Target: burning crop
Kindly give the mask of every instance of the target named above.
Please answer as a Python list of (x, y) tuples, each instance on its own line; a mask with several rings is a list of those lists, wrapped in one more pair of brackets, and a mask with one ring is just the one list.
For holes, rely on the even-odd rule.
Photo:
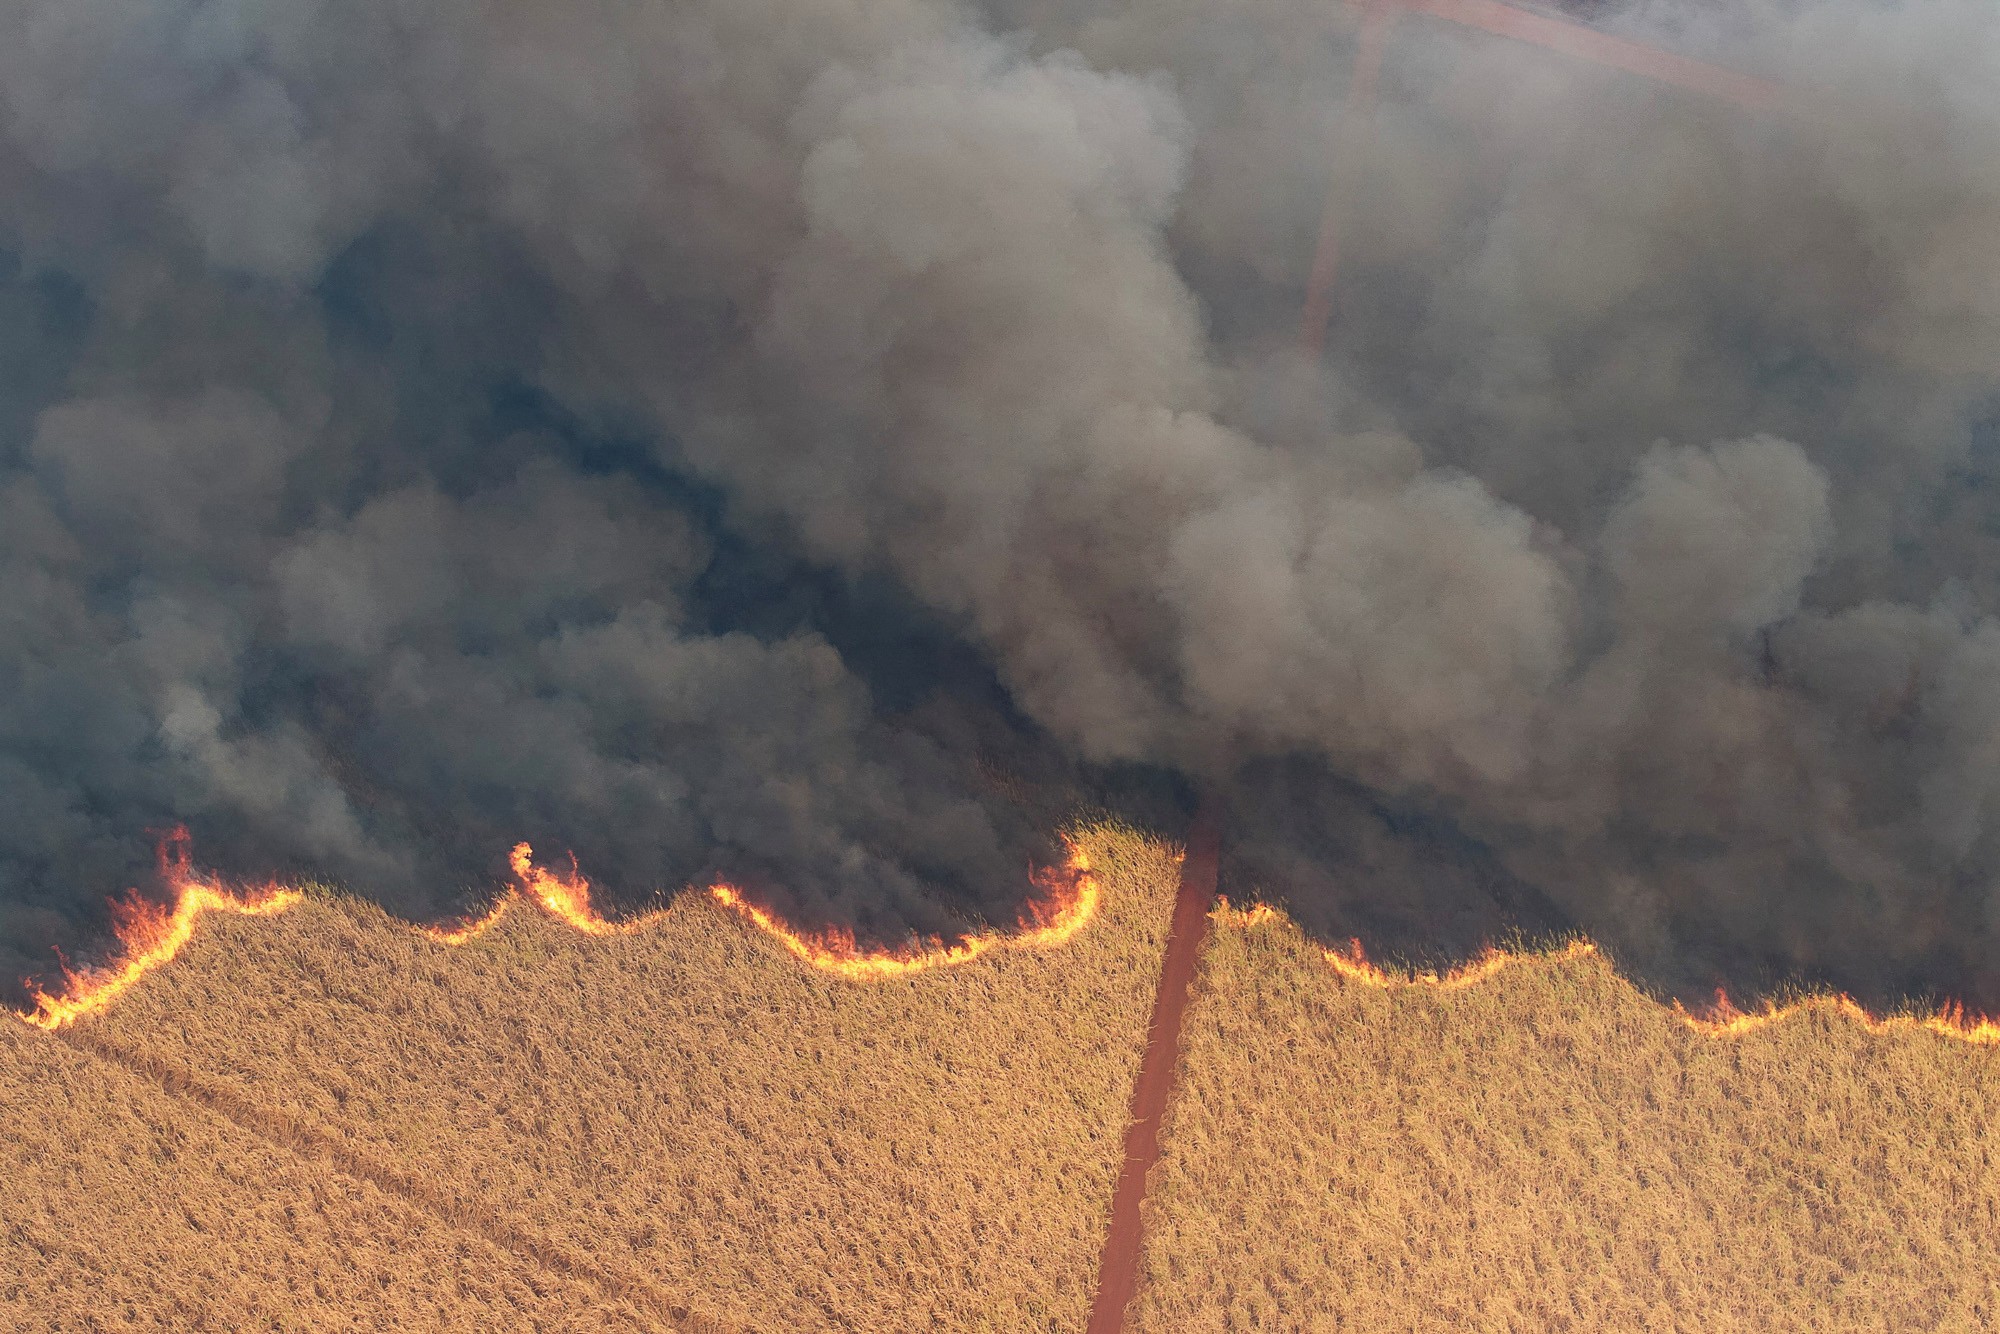
[(160, 876), (175, 893), (171, 906), (156, 905), (134, 892), (112, 904), (121, 953), (113, 963), (77, 968), (63, 966), (64, 986), (54, 993), (37, 988), (32, 992), (33, 1008), (21, 1016), (32, 1025), (52, 1030), (109, 1008), (148, 973), (172, 960), (193, 936), (200, 918), (209, 911), (268, 917), (286, 911), (304, 899), (301, 890), (272, 883), (238, 890), (198, 873), (192, 866), (190, 839), (185, 829), (177, 827), (160, 840), (157, 851)]
[(1015, 933), (986, 931), (967, 936), (954, 944), (932, 936), (904, 950), (863, 950), (857, 946), (853, 932), (833, 927), (818, 933), (799, 933), (769, 911), (749, 902), (737, 888), (720, 883), (709, 890), (716, 902), (738, 914), (778, 940), (787, 951), (810, 967), (856, 981), (905, 976), (932, 968), (968, 962), (999, 947), (1046, 947), (1064, 944), (1085, 927), (1100, 910), (1101, 890), (1086, 854), (1074, 848), (1062, 871), (1037, 875), (1045, 896), (1030, 903)]
[[(1785, 1001), (1767, 999), (1757, 1009), (1745, 1012), (1734, 1005), (1725, 991), (1718, 988), (1712, 1007), (1697, 1014), (1675, 1001), (1668, 1006), (1687, 1027), (1709, 1038), (1736, 1038), (1783, 1021), (1811, 1013), (1834, 1014), (1876, 1034), (1926, 1032), (1973, 1045), (2000, 1045), (2000, 1019), (1967, 1011), (1963, 1005), (1950, 1001), (1931, 1011), (1878, 1014), (1843, 993), (1807, 993)], [(1579, 937), (1542, 950), (1488, 947), (1476, 957), (1449, 970), (1391, 970), (1369, 959), (1359, 938), (1351, 938), (1345, 948), (1323, 947), (1322, 958), (1346, 981), (1381, 990), (1416, 988), (1451, 992), (1473, 987), (1510, 968), (1558, 964), (1600, 954), (1597, 944)], [(1221, 900), (1212, 915), (1218, 924), (1247, 929), (1273, 925), (1291, 920), (1272, 905), (1259, 903), (1244, 907)]]
[[(159, 905), (133, 891), (113, 904), (117, 952), (108, 963), (63, 968), (63, 984), (55, 990), (32, 989), (32, 1007), (19, 1015), (28, 1023), (51, 1031), (108, 1009), (152, 971), (172, 961), (194, 936), (200, 919), (210, 911), (270, 917), (302, 902), (304, 890), (274, 882), (238, 888), (194, 868), (189, 833), (178, 826), (160, 840), (157, 851), (160, 878), (172, 894), (169, 903)], [(1103, 895), (1087, 854), (1073, 842), (1064, 866), (1033, 874), (1042, 894), (1029, 902), (1016, 933), (982, 930), (954, 942), (931, 936), (904, 947), (863, 948), (850, 930), (799, 931), (777, 915), (750, 902), (735, 886), (717, 883), (708, 890), (714, 901), (779, 941), (788, 952), (812, 968), (852, 981), (878, 980), (964, 963), (1003, 947), (1048, 947), (1068, 942), (1097, 916)], [(627, 935), (645, 930), (663, 919), (664, 908), (620, 918), (607, 917), (594, 905), (591, 886), (571, 858), (568, 872), (537, 865), (530, 843), (516, 843), (508, 859), (515, 882), (482, 913), (453, 923), (417, 926), (429, 940), (460, 947), (487, 933), (519, 905), (530, 904), (551, 919), (589, 936)]]

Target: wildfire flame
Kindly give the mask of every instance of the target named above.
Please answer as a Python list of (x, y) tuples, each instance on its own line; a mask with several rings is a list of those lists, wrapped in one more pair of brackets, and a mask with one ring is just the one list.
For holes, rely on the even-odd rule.
[[(174, 893), (170, 905), (156, 904), (134, 892), (112, 904), (119, 952), (112, 963), (63, 970), (64, 984), (58, 993), (32, 989), (33, 1008), (18, 1017), (49, 1031), (109, 1008), (148, 973), (172, 960), (192, 938), (199, 920), (208, 911), (270, 917), (303, 901), (302, 890), (274, 883), (235, 889), (194, 869), (188, 830), (177, 827), (161, 839), (157, 851), (160, 879)], [(1045, 946), (1063, 943), (1083, 929), (1099, 909), (1102, 893), (1086, 855), (1073, 845), (1066, 866), (1036, 878), (1049, 893), (1029, 906), (1017, 936), (985, 931), (951, 946), (933, 938), (907, 950), (861, 951), (850, 932), (798, 933), (776, 916), (749, 903), (733, 886), (717, 884), (710, 889), (715, 900), (779, 939), (791, 953), (812, 966), (855, 980), (882, 978), (968, 961), (1001, 946)], [(664, 908), (621, 919), (607, 918), (592, 905), (590, 885), (572, 859), (567, 873), (535, 865), (531, 845), (522, 841), (509, 855), (515, 883), (480, 915), (452, 923), (417, 927), (430, 940), (460, 946), (487, 932), (524, 901), (575, 930), (591, 936), (625, 935), (645, 930), (665, 916)]]
[(1951, 1002), (1931, 1013), (1874, 1014), (1845, 994), (1825, 994), (1806, 996), (1781, 1005), (1767, 1000), (1760, 1009), (1748, 1013), (1735, 1008), (1724, 991), (1718, 988), (1713, 1007), (1704, 1015), (1691, 1014), (1676, 1002), (1673, 1007), (1680, 1018), (1698, 1032), (1717, 1037), (1736, 1037), (1800, 1014), (1816, 1011), (1836, 1013), (1875, 1033), (1926, 1031), (1955, 1040), (1981, 1046), (2000, 1045), (2000, 1019), (1966, 1012), (1964, 1006)]
[(1087, 855), (1073, 846), (1062, 873), (1037, 877), (1050, 892), (1044, 900), (1031, 902), (1015, 934), (988, 931), (970, 935), (952, 945), (934, 936), (903, 949), (860, 951), (850, 930), (832, 929), (816, 933), (798, 933), (768, 911), (751, 903), (733, 886), (718, 883), (709, 890), (714, 899), (778, 940), (788, 952), (809, 966), (851, 980), (872, 980), (903, 976), (937, 967), (964, 963), (1000, 947), (1049, 947), (1067, 942), (1088, 924), (1100, 907), (1102, 893)]
[(1587, 940), (1575, 939), (1553, 950), (1540, 952), (1515, 952), (1489, 946), (1478, 957), (1443, 974), (1430, 970), (1399, 974), (1389, 972), (1368, 959), (1359, 940), (1351, 938), (1348, 951), (1324, 949), (1323, 956), (1343, 978), (1380, 989), (1420, 986), (1438, 990), (1457, 990), (1470, 987), (1488, 979), (1507, 968), (1518, 964), (1566, 961), (1595, 954), (1598, 948)]
[(551, 917), (583, 933), (598, 936), (629, 934), (647, 929), (664, 915), (665, 909), (656, 909), (631, 918), (607, 919), (592, 906), (590, 884), (577, 867), (573, 853), (569, 874), (547, 870), (534, 864), (531, 844), (524, 841), (513, 846), (509, 860), (517, 884), (493, 903), (483, 914), (449, 925), (424, 926), (418, 929), (431, 939), (453, 946), (465, 944), (498, 924), (515, 905), (526, 899)]
[(185, 827), (176, 827), (160, 840), (156, 853), (161, 879), (175, 892), (171, 907), (155, 904), (134, 891), (112, 904), (116, 936), (123, 950), (116, 962), (82, 969), (63, 968), (65, 984), (59, 995), (36, 988), (32, 993), (34, 1008), (20, 1016), (30, 1023), (50, 1031), (108, 1008), (152, 970), (170, 961), (192, 937), (201, 915), (213, 911), (253, 916), (275, 916), (302, 901), (301, 891), (272, 883), (237, 891), (198, 874), (192, 867), (190, 838)]
[[(2000, 1045), (2000, 1018), (1970, 1013), (1954, 1002), (1929, 1013), (1916, 1012), (1878, 1015), (1844, 993), (1809, 994), (1783, 1004), (1768, 1000), (1755, 1012), (1740, 1011), (1719, 988), (1712, 1008), (1698, 1015), (1674, 1001), (1669, 1008), (1688, 1028), (1709, 1038), (1736, 1038), (1790, 1018), (1813, 1012), (1836, 1014), (1875, 1034), (1925, 1031), (1957, 1041), (1984, 1046)], [(1343, 979), (1372, 988), (1388, 990), (1419, 987), (1441, 991), (1469, 988), (1515, 965), (1560, 963), (1598, 954), (1598, 946), (1580, 937), (1547, 951), (1512, 951), (1490, 946), (1475, 959), (1441, 974), (1432, 970), (1393, 972), (1368, 959), (1359, 939), (1350, 939), (1347, 949), (1323, 948), (1323, 958)], [(1211, 914), (1218, 923), (1248, 928), (1290, 920), (1269, 904), (1238, 907), (1223, 899)]]
[[(200, 918), (209, 911), (271, 917), (302, 902), (302, 890), (272, 882), (236, 889), (193, 868), (189, 832), (178, 826), (161, 839), (156, 853), (161, 881), (174, 892), (170, 905), (156, 904), (133, 891), (112, 905), (120, 952), (109, 964), (62, 969), (65, 985), (58, 991), (32, 990), (33, 1007), (18, 1017), (50, 1031), (108, 1009), (150, 972), (172, 960), (193, 936)], [(790, 954), (809, 966), (852, 981), (885, 979), (970, 961), (999, 948), (1048, 947), (1068, 942), (1096, 916), (1103, 893), (1086, 854), (1073, 844), (1064, 866), (1035, 876), (1046, 894), (1029, 904), (1016, 932), (982, 931), (953, 943), (931, 936), (902, 948), (862, 950), (851, 931), (800, 932), (726, 883), (710, 886), (713, 900), (776, 939)], [(1974, 1045), (2000, 1046), (2000, 1018), (1970, 1013), (1954, 1002), (1929, 1013), (1876, 1014), (1845, 994), (1817, 994), (1742, 1012), (1718, 989), (1713, 1007), (1696, 1014), (1673, 1001), (1672, 1012), (1692, 1030), (1710, 1038), (1734, 1038), (1811, 1011), (1836, 1014), (1876, 1034), (1923, 1031)], [(417, 928), (427, 937), (446, 945), (461, 946), (489, 930), (523, 900), (579, 932), (596, 937), (644, 931), (664, 916), (664, 908), (617, 920), (603, 916), (592, 904), (590, 884), (572, 861), (567, 874), (535, 865), (530, 844), (522, 842), (509, 855), (516, 883), (481, 915), (457, 923)], [(1599, 953), (1596, 944), (1579, 938), (1547, 951), (1512, 951), (1490, 946), (1474, 960), (1447, 971), (1391, 971), (1369, 960), (1359, 939), (1344, 949), (1324, 948), (1321, 955), (1343, 979), (1378, 989), (1464, 990), (1514, 965), (1560, 963)], [(1217, 923), (1251, 929), (1290, 920), (1265, 902), (1238, 907), (1224, 897), (1210, 913)]]
[(1281, 914), (1271, 905), (1258, 903), (1245, 908), (1235, 906), (1226, 896), (1220, 896), (1211, 912), (1211, 917), (1219, 924), (1250, 928), (1276, 922), (1281, 919)]

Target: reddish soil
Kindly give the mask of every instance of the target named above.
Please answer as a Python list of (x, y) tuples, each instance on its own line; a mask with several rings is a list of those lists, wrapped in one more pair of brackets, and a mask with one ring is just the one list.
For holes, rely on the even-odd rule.
[(1099, 1279), (1087, 1334), (1119, 1334), (1126, 1308), (1136, 1291), (1142, 1242), (1141, 1210), (1149, 1171), (1159, 1157), (1161, 1125), (1178, 1065), (1183, 1020), (1216, 889), (1220, 822), (1211, 804), (1204, 803), (1191, 828), (1145, 1048), (1133, 1093), (1121, 1170), (1114, 1192), (1111, 1219), (1100, 1261)]

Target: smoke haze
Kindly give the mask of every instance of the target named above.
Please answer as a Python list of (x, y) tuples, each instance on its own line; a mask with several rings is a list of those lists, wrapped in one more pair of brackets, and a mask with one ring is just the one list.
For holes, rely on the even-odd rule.
[[(424, 916), (490, 895), (514, 839), (566, 850), (626, 900), (728, 876), (800, 915), (884, 937), (1010, 916), (1066, 802), (1213, 789), (1228, 802), (1232, 886), (1286, 900), (1314, 930), (1450, 950), (1507, 927), (1586, 930), (1663, 987), (1817, 978), (1873, 996), (1945, 992), (2000, 1006), (2000, 462), (2000, 18), (1984, 3), (1638, 4), (1594, 14), (1600, 26), (1800, 89), (1784, 108), (1757, 114), (1414, 15), (1395, 24), (1370, 125), (1342, 119), (1355, 19), (1326, 5), (743, 0), (605, 4), (9, 0), (0, 6), (0, 615), (0, 936), (21, 974), (88, 937), (103, 897), (141, 874), (153, 829), (185, 820), (205, 865), (326, 878)], [(1296, 312), (1329, 187), (1342, 265), (1323, 357), (1298, 350)]]

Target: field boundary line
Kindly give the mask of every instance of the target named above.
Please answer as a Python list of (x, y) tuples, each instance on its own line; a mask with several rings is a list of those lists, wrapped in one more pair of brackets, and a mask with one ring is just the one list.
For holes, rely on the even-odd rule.
[(283, 1114), (166, 1061), (119, 1046), (90, 1032), (87, 1026), (62, 1030), (60, 1041), (153, 1084), (173, 1098), (190, 1102), (274, 1147), (298, 1157), (318, 1161), (350, 1177), (371, 1184), (452, 1229), (473, 1236), (544, 1272), (582, 1280), (613, 1300), (627, 1300), (685, 1334), (737, 1334), (736, 1328), (691, 1311), (641, 1276), (618, 1273), (581, 1256), (560, 1243), (519, 1227), (498, 1212), (473, 1206), (435, 1190)]

